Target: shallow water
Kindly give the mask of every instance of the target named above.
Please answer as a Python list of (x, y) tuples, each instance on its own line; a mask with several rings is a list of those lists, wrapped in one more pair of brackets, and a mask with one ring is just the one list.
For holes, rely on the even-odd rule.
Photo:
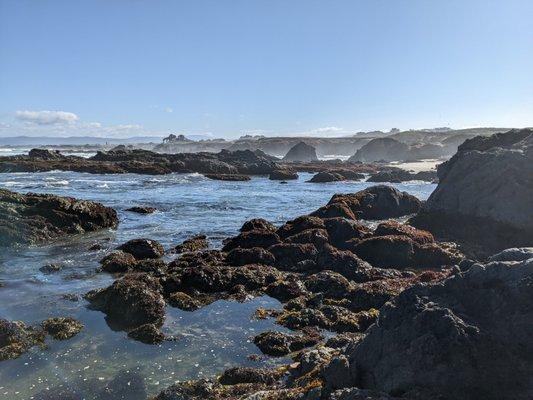
[[(209, 180), (198, 174), (176, 174), (153, 176), (131, 174), (103, 175), (53, 171), (45, 173), (18, 173), (0, 174), (0, 186), (14, 191), (51, 193), (99, 201), (118, 210), (120, 221), (119, 229), (63, 239), (49, 245), (9, 251), (0, 255), (0, 313), (0, 317), (36, 324), (49, 316), (73, 316), (85, 324), (84, 331), (66, 342), (48, 341), (49, 347), (43, 350), (35, 348), (18, 359), (0, 362), (0, 399), (28, 399), (38, 393), (60, 386), (80, 386), (80, 382), (106, 382), (122, 370), (139, 375), (151, 395), (175, 381), (213, 375), (232, 365), (261, 365), (285, 361), (281, 359), (249, 360), (248, 355), (260, 353), (250, 341), (250, 337), (274, 327), (272, 320), (257, 321), (250, 318), (258, 307), (279, 307), (279, 302), (265, 296), (245, 303), (220, 301), (192, 313), (168, 307), (164, 332), (180, 337), (177, 341), (151, 346), (129, 340), (124, 332), (114, 332), (107, 326), (103, 313), (88, 310), (84, 299), (74, 302), (63, 298), (64, 293), (82, 295), (92, 289), (109, 285), (114, 277), (105, 273), (95, 273), (98, 263), (107, 250), (89, 252), (86, 248), (98, 241), (110, 249), (127, 240), (138, 237), (148, 237), (159, 240), (167, 249), (194, 234), (205, 233), (214, 247), (219, 246), (223, 238), (235, 234), (245, 220), (256, 217), (265, 218), (277, 224), (314, 210), (327, 202), (333, 194), (355, 192), (371, 185), (365, 182), (342, 182), (323, 184), (308, 184), (309, 174), (301, 174), (300, 179), (284, 184), (255, 176), (250, 182), (223, 182)], [(393, 185), (425, 200), (436, 186), (421, 181)], [(123, 211), (133, 205), (149, 205), (159, 209), (155, 214), (143, 215)], [(60, 263), (65, 267), (57, 274), (43, 275), (38, 268), (49, 263)], [(85, 399), (93, 398), (93, 389), (88, 385)]]

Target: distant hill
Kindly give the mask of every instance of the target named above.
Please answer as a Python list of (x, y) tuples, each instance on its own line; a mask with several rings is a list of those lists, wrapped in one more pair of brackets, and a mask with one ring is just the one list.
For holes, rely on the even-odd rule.
[(403, 131), (386, 136), (407, 144), (424, 143), (441, 143), (448, 138), (453, 136), (460, 135), (466, 139), (467, 138), (480, 135), (487, 136), (495, 133), (506, 132), (512, 128), (502, 128), (483, 127), (479, 128), (453, 129), (446, 128), (413, 130)]
[(38, 136), (34, 137), (26, 136), (16, 136), (12, 137), (0, 137), (0, 146), (29, 146), (52, 145), (74, 145), (97, 144), (120, 144), (143, 143), (150, 143), (148, 142), (160, 143), (162, 139), (161, 137), (149, 136), (122, 138), (107, 138), (103, 137), (81, 136), (77, 137), (73, 136), (69, 137), (56, 137)]

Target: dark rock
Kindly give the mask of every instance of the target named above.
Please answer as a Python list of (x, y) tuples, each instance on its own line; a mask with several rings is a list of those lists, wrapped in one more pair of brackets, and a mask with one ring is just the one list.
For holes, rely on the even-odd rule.
[(58, 264), (48, 264), (39, 268), (39, 271), (43, 272), (45, 274), (50, 274), (58, 272), (62, 270), (63, 268), (63, 266)]
[(154, 240), (148, 239), (133, 239), (118, 247), (118, 250), (131, 254), (138, 260), (146, 259), (151, 258), (158, 258), (164, 255), (164, 250), (161, 244)]
[(34, 148), (29, 151), (28, 156), (31, 158), (36, 158), (44, 160), (60, 160), (64, 158), (64, 157), (58, 150), (54, 150), (42, 149)]
[(44, 345), (44, 334), (41, 330), (28, 326), (21, 321), (14, 321), (12, 322), (4, 319), (0, 319), (0, 361), (17, 358), (28, 351), (32, 347), (37, 345), (42, 346)]
[(280, 240), (277, 234), (273, 232), (267, 231), (259, 231), (253, 230), (240, 233), (239, 235), (235, 237), (230, 240), (224, 245), (223, 250), (227, 252), (233, 249), (238, 248), (252, 248), (254, 247), (267, 248), (271, 246), (280, 242)]
[(343, 203), (339, 202), (340, 203), (334, 203), (322, 206), (310, 215), (324, 219), (337, 218), (342, 218), (350, 220), (357, 220), (357, 214), (355, 214), (349, 206)]
[(526, 260), (533, 258), (533, 247), (528, 247), (526, 248), (512, 248), (504, 250), (500, 252), (489, 257), (487, 261), (514, 261), (518, 262)]
[(271, 172), (269, 176), (270, 181), (271, 180), (279, 180), (283, 181), (288, 180), (294, 180), (298, 179), (298, 173), (290, 169), (276, 169)]
[(201, 303), (196, 300), (187, 294), (183, 292), (173, 292), (169, 297), (169, 303), (172, 307), (176, 307), (182, 310), (187, 311), (195, 311), (201, 307)]
[(117, 226), (118, 220), (116, 212), (112, 209), (95, 202), (79, 200), (73, 198), (31, 193), (25, 195), (12, 192), (4, 189), (0, 189), (0, 246), (9, 246), (17, 244), (32, 244), (52, 239), (69, 234), (76, 234), (94, 231), (104, 228), (113, 228)]
[(323, 172), (319, 172), (311, 178), (308, 182), (313, 183), (325, 183), (330, 182), (345, 181), (346, 179), (347, 178), (339, 173), (327, 171), (321, 171)]
[(275, 232), (277, 228), (271, 223), (268, 221), (264, 219), (259, 218), (255, 218), (248, 221), (244, 223), (240, 230), (240, 232), (256, 231), (266, 231)]
[(273, 255), (270, 251), (257, 247), (247, 249), (238, 248), (231, 250), (228, 254), (226, 260), (229, 264), (237, 266), (245, 265), (250, 264), (257, 264), (272, 265), (275, 263), (275, 259)]
[(317, 217), (310, 216), (304, 215), (306, 216), (301, 216), (293, 220), (287, 222), (283, 225), (277, 230), (277, 234), (283, 239), (285, 239), (289, 237), (310, 229), (324, 229), (325, 227), (324, 221)]
[(153, 207), (143, 206), (134, 206), (136, 207), (132, 207), (125, 210), (126, 211), (142, 214), (149, 214), (153, 213), (158, 210), (157, 209)]
[(71, 338), (78, 334), (83, 328), (83, 324), (73, 318), (69, 317), (57, 317), (53, 318), (50, 318), (42, 322), (41, 325), (44, 331), (54, 338), (56, 340), (66, 340)]
[(400, 223), (394, 220), (390, 220), (379, 224), (374, 232), (374, 236), (379, 236), (398, 235), (407, 236), (417, 242), (421, 244), (429, 243), (433, 243), (434, 239), (433, 235), (429, 232), (423, 230), (417, 229), (409, 225)]
[(332, 271), (324, 271), (312, 275), (306, 279), (305, 284), (306, 288), (311, 292), (316, 293), (322, 293), (326, 296), (332, 298), (345, 298), (353, 288), (350, 281), (340, 274)]
[(225, 385), (233, 385), (245, 383), (255, 383), (272, 384), (278, 380), (281, 376), (280, 372), (273, 370), (262, 369), (247, 367), (234, 367), (223, 372), (219, 379), (220, 384)]
[(92, 245), (87, 249), (90, 251), (96, 251), (104, 249), (104, 247), (103, 245), (99, 243), (96, 243)]
[(208, 248), (209, 244), (205, 235), (198, 235), (191, 238), (187, 239), (181, 244), (176, 246), (175, 249), (176, 253), (193, 252)]
[(308, 329), (303, 331), (303, 333), (299, 335), (290, 335), (280, 332), (270, 331), (264, 332), (254, 337), (254, 343), (264, 354), (277, 357), (286, 355), (292, 352), (299, 351), (306, 347), (315, 346), (323, 337), (316, 331)]
[(86, 297), (90, 304), (90, 308), (104, 312), (107, 316), (106, 321), (113, 327), (120, 329), (134, 328), (147, 323), (151, 323), (159, 325), (163, 322), (165, 314), (165, 302), (161, 294), (162, 288), (159, 282), (154, 278), (145, 274), (127, 275), (120, 279), (115, 281), (112, 285), (104, 289), (100, 289), (89, 292)]
[(298, 265), (301, 262), (308, 260), (315, 260), (317, 253), (316, 247), (312, 244), (285, 243), (281, 243), (272, 246), (268, 249), (274, 257), (276, 261), (276, 265), (278, 268), (297, 271), (299, 270)]
[(329, 242), (328, 232), (324, 229), (320, 229), (312, 228), (314, 229), (309, 229), (288, 237), (285, 240), (286, 243), (297, 243), (306, 244), (306, 243), (315, 245), (316, 248), (320, 248)]
[(439, 184), (428, 200), (423, 210), (410, 221), (416, 227), (428, 230), (439, 238), (463, 243), (474, 255), (482, 257), (509, 247), (522, 247), (533, 246), (533, 209), (530, 204), (533, 193), (533, 129), (511, 130), (511, 131), (486, 138), (478, 137), (467, 141), (459, 147), (457, 154), (438, 167)]
[(284, 302), (301, 296), (307, 294), (306, 288), (302, 282), (298, 279), (289, 278), (284, 280), (278, 280), (268, 285), (265, 291), (268, 295), (280, 301)]
[(419, 212), (422, 203), (415, 197), (405, 192), (401, 192), (392, 187), (384, 185), (373, 186), (354, 194), (338, 194), (334, 195), (328, 204), (340, 204), (346, 206), (358, 217), (364, 219), (382, 219), (398, 217)]
[(370, 263), (372, 266), (382, 268), (395, 268), (399, 269), (408, 268), (433, 268), (445, 265), (452, 265), (459, 261), (457, 257), (434, 243), (424, 244), (420, 244), (407, 236), (397, 235), (390, 235), (388, 236), (380, 236), (364, 239), (355, 245), (354, 250), (357, 255), (362, 259)]
[(152, 324), (144, 324), (136, 328), (135, 328), (128, 332), (128, 337), (146, 344), (157, 344), (162, 343), (165, 339), (164, 335), (156, 325)]
[(250, 176), (246, 175), (238, 174), (204, 174), (205, 177), (212, 180), (229, 181), (247, 181), (251, 180)]
[(330, 243), (337, 247), (342, 249), (346, 248), (346, 242), (353, 240), (359, 240), (371, 236), (371, 230), (361, 223), (350, 219), (342, 218), (336, 217), (338, 218), (329, 218), (324, 220), (325, 225), (330, 239)]
[(103, 258), (100, 262), (102, 266), (102, 270), (111, 273), (120, 273), (129, 271), (133, 269), (135, 265), (136, 261), (135, 257), (131, 254), (120, 250), (117, 250), (110, 253)]
[(347, 350), (351, 379), (350, 386), (393, 393), (404, 393), (415, 388), (427, 389), (448, 399), (526, 399), (533, 393), (533, 384), (529, 378), (533, 365), (529, 354), (533, 353), (530, 328), (533, 316), (531, 282), (533, 267), (531, 259), (519, 263), (494, 262), (483, 266), (473, 266), (467, 272), (457, 274), (438, 284), (416, 286), (403, 292), (396, 300), (382, 308), (378, 322), (370, 328), (366, 337), (357, 345)]
[(369, 272), (373, 268), (365, 261), (364, 261), (350, 251), (339, 250), (329, 245), (324, 245), (318, 255), (316, 261), (318, 269), (323, 270), (332, 270), (342, 275), (348, 279), (358, 282), (363, 282), (369, 280)]
[(299, 142), (299, 143), (295, 145), (290, 149), (282, 160), (286, 162), (301, 162), (318, 161), (318, 159), (315, 148), (303, 142)]

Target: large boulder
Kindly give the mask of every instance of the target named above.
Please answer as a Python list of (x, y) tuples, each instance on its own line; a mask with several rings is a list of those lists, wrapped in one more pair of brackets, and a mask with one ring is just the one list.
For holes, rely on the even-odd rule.
[(533, 197), (533, 129), (513, 130), (488, 137), (476, 137), (459, 146), (458, 152), (448, 161), (438, 167), (439, 184), (428, 200), (423, 209), (411, 222), (416, 226), (430, 231), (438, 237), (461, 242), (473, 251), (484, 255), (510, 247), (533, 245), (533, 209), (531, 201)]
[(158, 242), (154, 240), (140, 238), (142, 239), (133, 239), (125, 243), (118, 247), (118, 250), (128, 253), (134, 256), (136, 260), (150, 259), (154, 259), (163, 256), (164, 252), (162, 245)]
[(303, 142), (299, 142), (299, 143), (293, 146), (288, 152), (282, 160), (290, 162), (301, 162), (318, 161), (318, 159), (315, 148)]
[(104, 228), (115, 228), (118, 224), (118, 219), (116, 211), (97, 202), (79, 200), (69, 197), (62, 197), (53, 195), (29, 193), (25, 195), (9, 191), (4, 189), (0, 189), (0, 246), (9, 246), (17, 244), (32, 244), (52, 239), (69, 234), (75, 234), (94, 231)]
[(383, 185), (377, 185), (358, 192), (354, 194), (337, 194), (332, 197), (327, 206), (322, 207), (313, 214), (324, 218), (344, 215), (330, 215), (324, 212), (333, 206), (348, 208), (357, 217), (363, 219), (382, 219), (398, 217), (418, 212), (422, 204), (420, 200), (406, 192), (401, 192), (391, 186)]
[(348, 161), (359, 161), (363, 162), (384, 161), (401, 161), (407, 158), (409, 151), (409, 146), (406, 144), (398, 141), (394, 139), (385, 137), (386, 138), (377, 138), (370, 141), (359, 149), (353, 156), (348, 159)]
[(344, 368), (345, 379), (342, 385), (386, 392), (395, 395), (408, 394), (422, 388), (433, 395), (424, 398), (468, 399), (527, 399), (533, 397), (533, 383), (531, 379), (533, 346), (531, 324), (533, 317), (533, 292), (531, 288), (533, 273), (533, 258), (520, 262), (493, 262), (485, 265), (477, 264), (464, 273), (458, 273), (440, 283), (429, 285), (418, 285), (401, 293), (396, 299), (382, 307), (377, 323), (367, 331), (367, 335), (361, 342), (348, 348), (346, 355), (348, 362)]
[(103, 312), (107, 315), (106, 320), (113, 329), (122, 330), (126, 330), (138, 327), (145, 324), (150, 323), (160, 326), (165, 318), (165, 302), (161, 293), (163, 289), (157, 279), (145, 274), (139, 274), (137, 275), (127, 275), (121, 279), (117, 280), (109, 287), (92, 291), (85, 296), (89, 303), (89, 308)]

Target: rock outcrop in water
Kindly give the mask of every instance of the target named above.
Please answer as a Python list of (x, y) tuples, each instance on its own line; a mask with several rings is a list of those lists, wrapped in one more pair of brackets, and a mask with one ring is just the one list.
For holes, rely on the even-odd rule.
[(48, 150), (32, 149), (28, 155), (22, 155), (7, 157), (0, 157), (0, 172), (30, 172), (59, 170), (105, 174), (112, 173), (134, 173), (158, 175), (174, 172), (196, 172), (206, 174), (245, 175), (268, 175), (275, 167), (274, 159), (262, 152), (246, 150), (234, 151), (223, 150), (218, 153), (197, 153), (163, 154), (145, 150), (123, 148), (104, 152), (98, 152), (95, 156), (88, 158), (73, 156), (65, 156)]
[(287, 153), (282, 160), (286, 162), (303, 162), (318, 161), (318, 159), (315, 148), (309, 145), (304, 142), (300, 142), (293, 146)]
[(36, 346), (43, 348), (45, 347), (45, 338), (47, 334), (56, 340), (66, 340), (71, 338), (78, 334), (83, 328), (83, 324), (70, 317), (57, 317), (50, 318), (42, 322), (40, 326), (36, 327), (27, 325), (21, 321), (9, 321), (5, 319), (0, 319), (0, 361), (17, 358)]
[(57, 238), (64, 235), (95, 231), (99, 229), (116, 227), (118, 223), (117, 213), (113, 209), (96, 202), (79, 200), (73, 198), (50, 195), (29, 193), (25, 195), (9, 191), (4, 189), (0, 189), (0, 246), (9, 246), (17, 244), (31, 244)]
[(412, 221), (413, 225), (432, 231), (436, 236), (463, 243), (475, 253), (485, 254), (514, 246), (533, 246), (533, 129), (511, 131), (487, 137), (478, 137), (468, 140), (460, 146), (457, 153), (448, 161), (438, 167), (439, 185), (431, 195), (422, 211)]

